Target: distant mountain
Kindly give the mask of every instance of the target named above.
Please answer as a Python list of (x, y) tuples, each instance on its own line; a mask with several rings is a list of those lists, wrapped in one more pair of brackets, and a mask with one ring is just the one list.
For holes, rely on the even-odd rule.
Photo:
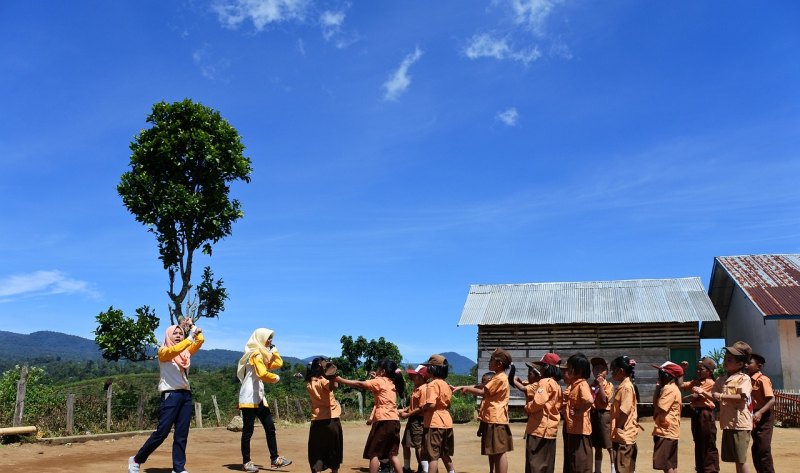
[[(454, 352), (444, 352), (440, 354), (446, 358), (450, 367), (449, 372), (454, 374), (463, 375), (468, 375), (470, 371), (476, 364), (474, 361), (464, 356)], [(419, 363), (405, 363), (416, 366)], [(421, 363), (428, 360), (422, 360)]]
[[(102, 356), (98, 348), (93, 340), (57, 332), (41, 331), (28, 334), (19, 334), (10, 332), (0, 331), (0, 360), (5, 365), (12, 365), (17, 363), (36, 360), (63, 361), (75, 361), (102, 360)], [(238, 361), (242, 354), (238, 351), (219, 349), (201, 349), (192, 358), (194, 365), (201, 369), (211, 369), (234, 366)], [(298, 358), (283, 355), (284, 362), (288, 364), (305, 363)]]

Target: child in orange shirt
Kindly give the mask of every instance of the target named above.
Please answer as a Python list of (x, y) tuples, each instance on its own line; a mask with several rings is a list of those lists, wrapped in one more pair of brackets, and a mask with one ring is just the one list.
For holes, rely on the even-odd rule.
[(635, 376), (634, 370), (636, 365), (635, 361), (626, 356), (620, 356), (611, 361), (610, 369), (613, 379), (619, 383), (612, 400), (611, 413), (612, 448), (614, 452), (613, 459), (616, 473), (634, 473), (636, 466), (637, 448), (636, 441), (639, 430), (637, 405), (638, 401), (638, 394), (633, 383)]
[(341, 407), (335, 398), (333, 392), (337, 389), (337, 384), (334, 380), (337, 369), (333, 363), (321, 357), (316, 357), (308, 365), (305, 378), (307, 384), (306, 388), (311, 400), (311, 426), (309, 431), (308, 450), (308, 459), (312, 472), (320, 472), (330, 468), (332, 473), (337, 473), (343, 458), (343, 435), (340, 421)]
[(428, 461), (428, 473), (438, 473), (438, 460), (441, 458), (448, 472), (453, 473), (454, 469), (452, 458), (454, 451), (453, 421), (449, 411), (453, 389), (444, 381), (448, 375), (449, 365), (445, 357), (435, 353), (423, 364), (427, 369), (429, 380), (425, 389), (425, 396), (422, 406), (424, 414), (423, 445), (421, 455), (422, 459)]
[(510, 393), (509, 377), (505, 373), (506, 368), (511, 367), (510, 375), (513, 379), (515, 369), (512, 364), (512, 357), (505, 349), (497, 348), (491, 353), (489, 361), (489, 369), (495, 373), (492, 379), (481, 389), (470, 386), (461, 386), (454, 389), (483, 397), (479, 418), (483, 423), (484, 428), (481, 437), (481, 453), (489, 457), (490, 468), (495, 473), (508, 473), (508, 462), (506, 452), (513, 451), (512, 435), (509, 427), (508, 408)]
[(334, 380), (338, 383), (357, 388), (372, 391), (375, 401), (374, 416), (370, 431), (364, 449), (363, 458), (369, 460), (369, 473), (378, 473), (381, 458), (388, 458), (396, 473), (402, 473), (402, 467), (398, 457), (400, 441), (400, 427), (399, 416), (396, 405), (398, 392), (404, 392), (405, 383), (402, 374), (398, 369), (395, 361), (383, 359), (378, 362), (374, 378), (366, 381), (348, 380), (337, 376)]
[(424, 365), (420, 365), (415, 369), (407, 369), (406, 372), (410, 377), (415, 386), (410, 398), (409, 406), (399, 412), (400, 419), (407, 419), (406, 427), (403, 436), (402, 441), (404, 464), (403, 469), (404, 473), (411, 473), (410, 465), (411, 459), (411, 449), (413, 448), (415, 452), (415, 456), (418, 463), (418, 469), (426, 473), (428, 472), (428, 461), (420, 459), (420, 451), (422, 446), (424, 423), (423, 406), (425, 399), (426, 382), (428, 377), (427, 369)]
[[(716, 443), (716, 426), (713, 412), (715, 405), (709, 396), (714, 386), (714, 378), (713, 374), (716, 367), (716, 362), (707, 356), (698, 361), (696, 368), (697, 374), (697, 379), (682, 383), (681, 388), (692, 392), (692, 394), (685, 396), (684, 400), (690, 401), (690, 407), (692, 408), (691, 429), (694, 442), (695, 471), (699, 473), (715, 473), (719, 471), (719, 455)], [(684, 361), (681, 364), (685, 371), (689, 363)]]
[(592, 429), (590, 421), (590, 411), (594, 400), (587, 380), (591, 374), (590, 362), (585, 355), (579, 353), (571, 356), (567, 361), (567, 376), (570, 382), (566, 398), (565, 415), (566, 432), (565, 437), (565, 459), (570, 473), (592, 473), (592, 463), (593, 457), (592, 453), (591, 438)]
[(681, 395), (677, 383), (683, 375), (683, 368), (675, 363), (667, 361), (661, 365), (653, 365), (658, 371), (659, 380), (653, 395), (654, 427), (652, 434), (654, 438), (653, 469), (662, 470), (666, 473), (676, 473), (678, 465), (678, 444), (680, 428)]
[(526, 394), (525, 410), (529, 415), (525, 433), (526, 443), (525, 448), (526, 464), (525, 473), (554, 473), (555, 464), (556, 438), (560, 416), (561, 400), (561, 389), (557, 381), (561, 378), (559, 367), (560, 359), (555, 353), (546, 353), (541, 360), (525, 364), (528, 368), (528, 382), (525, 386), (518, 377), (514, 377), (514, 383), (517, 388), (523, 390)]
[(590, 386), (594, 399), (590, 415), (592, 430), (591, 439), (592, 445), (595, 450), (595, 473), (601, 473), (603, 450), (608, 452), (611, 467), (613, 468), (612, 443), (611, 436), (611, 416), (608, 407), (612, 400), (613, 386), (606, 378), (608, 374), (608, 366), (606, 360), (599, 357), (591, 358), (593, 381)]
[(774, 469), (771, 451), (771, 443), (773, 428), (773, 423), (771, 411), (775, 401), (771, 380), (760, 371), (765, 363), (765, 358), (758, 354), (752, 353), (750, 361), (747, 365), (747, 370), (751, 378), (752, 390), (753, 424), (752, 437), (753, 443), (751, 451), (754, 465), (757, 473), (774, 473)]

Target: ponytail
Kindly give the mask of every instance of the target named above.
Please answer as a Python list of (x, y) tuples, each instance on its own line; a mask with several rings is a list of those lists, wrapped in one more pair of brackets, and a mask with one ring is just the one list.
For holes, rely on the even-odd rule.
[(399, 396), (403, 396), (405, 392), (405, 380), (401, 370), (398, 367), (397, 363), (388, 359), (382, 359), (377, 364), (377, 369), (383, 369), (385, 373), (385, 376), (391, 379), (395, 385), (396, 391)]

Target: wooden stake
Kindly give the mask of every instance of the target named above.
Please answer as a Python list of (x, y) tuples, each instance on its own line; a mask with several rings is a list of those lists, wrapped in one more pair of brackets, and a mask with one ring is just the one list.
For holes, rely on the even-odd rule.
[(212, 400), (214, 407), (217, 421), (217, 425), (220, 426), (222, 425), (221, 420), (221, 418), (218, 406), (216, 395), (212, 395)]
[(21, 426), (24, 412), (24, 405), (26, 392), (28, 373), (28, 365), (24, 364), (20, 371), (20, 378), (17, 384), (17, 390), (14, 415), (12, 421), (12, 426), (17, 427)]
[(67, 435), (73, 435), (74, 431), (74, 412), (75, 398), (75, 394), (69, 394), (67, 400), (67, 414), (66, 412), (67, 420), (66, 431)]

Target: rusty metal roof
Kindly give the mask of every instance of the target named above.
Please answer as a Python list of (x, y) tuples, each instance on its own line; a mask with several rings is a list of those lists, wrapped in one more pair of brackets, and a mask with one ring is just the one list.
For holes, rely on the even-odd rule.
[(800, 318), (800, 255), (794, 254), (769, 255), (728, 256), (716, 257), (709, 287), (709, 294), (721, 317), (726, 318), (734, 283), (741, 288), (765, 318)]
[(698, 277), (672, 279), (652, 279), (609, 281), (481, 285), (471, 285), (458, 325), (534, 324), (538, 325), (580, 323), (611, 324), (616, 323), (649, 323), (719, 321), (718, 316)]

